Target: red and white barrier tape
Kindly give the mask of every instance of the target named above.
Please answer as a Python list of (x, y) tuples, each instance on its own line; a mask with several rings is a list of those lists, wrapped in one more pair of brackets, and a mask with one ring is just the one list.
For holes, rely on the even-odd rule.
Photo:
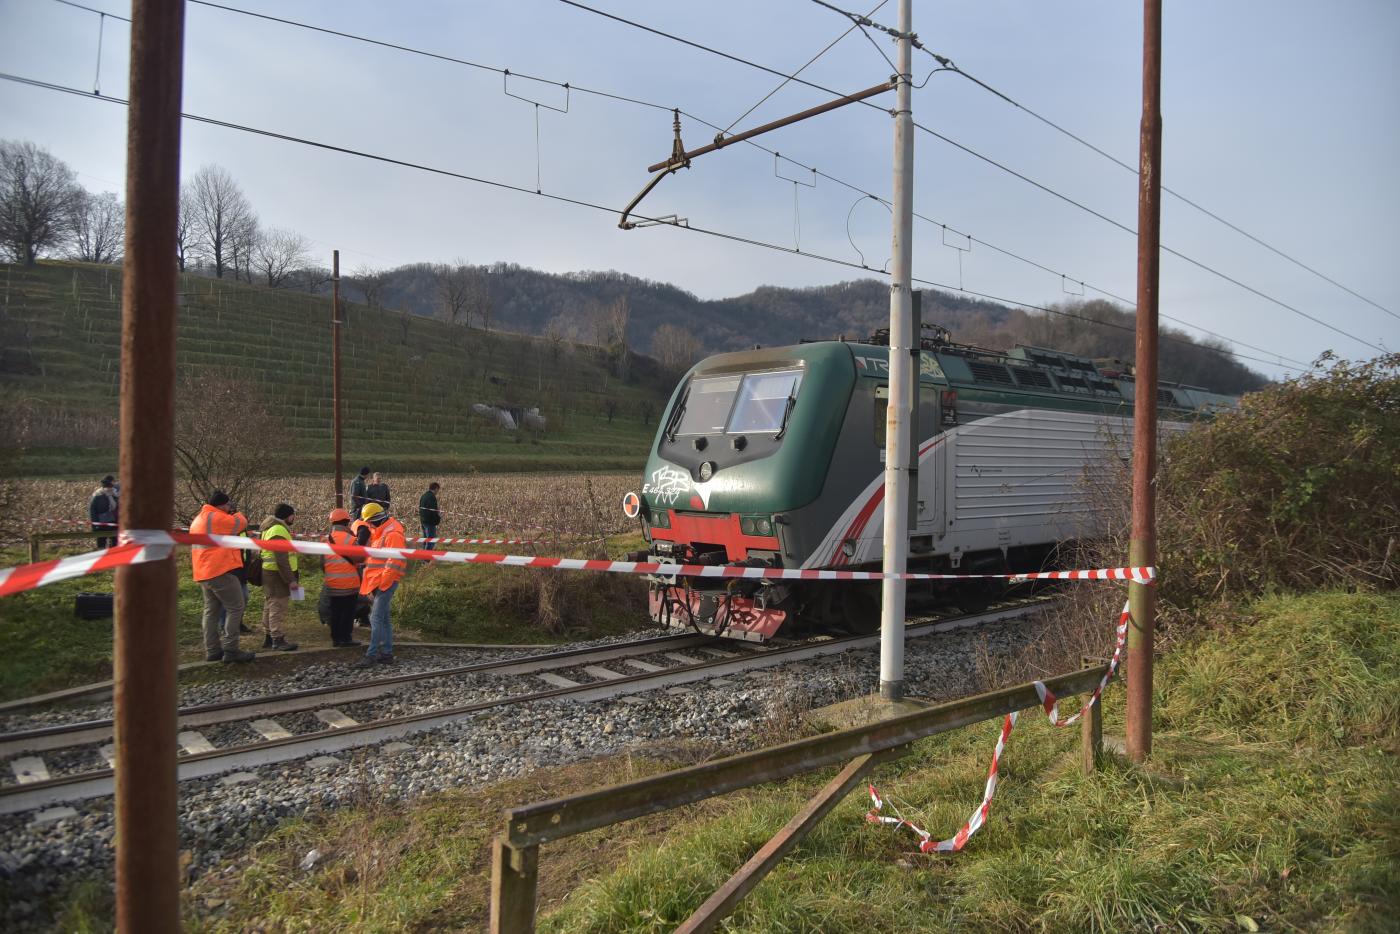
[[(999, 764), (1009, 736), (1017, 721), (1019, 712), (1012, 712), (1005, 717), (994, 752), (982, 800), (971, 816), (953, 837), (939, 841), (932, 841), (932, 835), (899, 815), (893, 817), (883, 814), (884, 800), (873, 784), (868, 786), (873, 806), (866, 816), (867, 821), (908, 828), (921, 838), (919, 852), (958, 852), (984, 823), (998, 783)], [(1099, 700), (1106, 686), (1116, 673), (1121, 657), (1131, 616), (1129, 606), (1125, 602), (1115, 633), (1115, 645), (1112, 657), (1104, 675), (1090, 697), (1074, 715), (1061, 719), (1058, 715), (1058, 699), (1043, 682), (1036, 680), (1034, 686), (1048, 719), (1053, 726), (1061, 727), (1073, 724)]]
[(982, 800), (964, 825), (953, 837), (939, 841), (934, 841), (931, 834), (900, 816), (892, 817), (883, 814), (884, 801), (873, 784), (868, 786), (873, 805), (866, 817), (868, 822), (907, 827), (921, 838), (919, 852), (959, 852), (968, 840), (984, 823), (999, 780), (999, 763), (1008, 738), (1018, 718), (1018, 713), (1014, 712), (1005, 716), (989, 771)]
[(409, 537), (404, 540), (409, 543), (415, 543), (441, 545), (452, 544), (492, 544), (525, 545), (554, 544), (544, 540), (516, 539), (462, 538), (436, 537), (437, 538)]
[(0, 597), (11, 595), (61, 581), (120, 567), (165, 558), (171, 550), (166, 546), (124, 543), (111, 548), (102, 549), (84, 554), (49, 560), (7, 569), (0, 569)]
[[(891, 576), (881, 572), (811, 570), (674, 564), (398, 548), (383, 548), (352, 545), (332, 545), (326, 542), (282, 539), (263, 540), (240, 536), (198, 534), (180, 531), (128, 530), (121, 533), (118, 548), (95, 551), (77, 558), (90, 558), (98, 564), (94, 571), (158, 558), (150, 551), (124, 550), (122, 546), (130, 543), (167, 549), (175, 544), (352, 557), (392, 558), (453, 563), (470, 563), (659, 576), (673, 579), (680, 577), (796, 580), (852, 580), (871, 581), (895, 578), (910, 580), (984, 578), (999, 578), (1016, 582), (1030, 580), (1129, 580), (1147, 584), (1155, 578), (1154, 567), (1111, 568), (1077, 571), (1036, 572), (1027, 574), (975, 574), (971, 575), (908, 573)], [(52, 561), (0, 571), (0, 596), (19, 591), (7, 588), (5, 583), (19, 574), (25, 580), (33, 579), (36, 572), (25, 569), (51, 568), (57, 563)]]
[(92, 522), (86, 519), (75, 519), (46, 517), (44, 518), (33, 518), (21, 520), (28, 528), (37, 525), (60, 525), (86, 528), (90, 526), (95, 526), (100, 528), (113, 529), (117, 527), (117, 523), (103, 522)]
[[(464, 524), (485, 524), (494, 530), (515, 530), (535, 532), (546, 532), (556, 536), (562, 536), (592, 533), (581, 530), (523, 524), (516, 520), (495, 516), (465, 512), (439, 507), (436, 511), (442, 516), (449, 516), (472, 521)], [(365, 498), (366, 503), (377, 503), (390, 509), (390, 502), (371, 498)], [(621, 531), (607, 533), (613, 535), (626, 533)]]

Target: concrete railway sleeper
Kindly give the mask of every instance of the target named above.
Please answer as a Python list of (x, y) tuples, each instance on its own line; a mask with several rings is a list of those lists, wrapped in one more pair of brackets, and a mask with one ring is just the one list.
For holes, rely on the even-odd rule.
[[(262, 718), (248, 725), (263, 741), (214, 749), (202, 735), (187, 729), (179, 737), (186, 754), (178, 760), (178, 780), (187, 781), (382, 743), (444, 726), (494, 708), (553, 700), (588, 702), (698, 682), (877, 646), (878, 635), (816, 640), (792, 645), (745, 650), (730, 642), (720, 651), (710, 641), (694, 650), (720, 656), (702, 660), (673, 651), (684, 660), (679, 665), (638, 664), (636, 675), (612, 670), (588, 672), (594, 660), (578, 653), (555, 667), (576, 669), (600, 680), (581, 684), (558, 676), (544, 682), (558, 685), (552, 688), (358, 723), (338, 709), (328, 709), (324, 692), (313, 706), (323, 729), (297, 735), (279, 726), (266, 706), (246, 707), (235, 719)], [(0, 815), (112, 794), (114, 776), (110, 767), (51, 778), (41, 758), (32, 755), (11, 760), (10, 767), (20, 783), (0, 788)], [(1044, 610), (1052, 601), (1041, 599), (979, 613), (910, 624), (906, 636), (916, 638), (956, 629), (1024, 618)], [(544, 671), (535, 660), (515, 660), (492, 673), (531, 674)], [(668, 654), (654, 645), (632, 655), (662, 659)], [(99, 753), (111, 762), (111, 747), (101, 747)], [(97, 742), (89, 738), (69, 747)]]

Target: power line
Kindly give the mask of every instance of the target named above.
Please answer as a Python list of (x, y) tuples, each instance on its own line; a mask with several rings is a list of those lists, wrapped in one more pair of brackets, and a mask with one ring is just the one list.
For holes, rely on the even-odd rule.
[[(765, 65), (587, 5), (576, 0), (558, 0), (568, 5), (641, 30), (792, 81), (834, 96), (840, 96), (840, 92), (793, 75), (789, 75)], [(1162, 250), (1186, 261), (1265, 300), (1379, 352), (1384, 353), (1384, 348), (1348, 332), (1221, 272), (1205, 263), (1162, 245)], [(1131, 228), (1079, 202), (923, 125), (916, 122), (915, 126), (922, 131), (1038, 188), (1118, 228), (1135, 236), (1136, 232)], [(866, 106), (886, 112), (884, 108), (866, 101), (862, 101)]]
[[(1136, 229), (1117, 221), (1098, 211), (944, 135), (916, 121), (914, 125), (918, 129), (1002, 171), (1117, 228), (1135, 237)], [(1363, 344), (1381, 353), (1386, 352), (1383, 348), (1241, 281), (1205, 263), (1164, 244), (1160, 244), (1160, 249), (1245, 290), (1267, 301), (1294, 313), (1336, 333)]]
[[(188, 0), (196, 4), (420, 56), (501, 74), (507, 74), (583, 93), (663, 111), (674, 109), (657, 103), (553, 80), (456, 57), (298, 21), (255, 12), (206, 0)], [(559, 0), (569, 5), (784, 78), (783, 84), (793, 82), (840, 97), (840, 92), (740, 57), (572, 0)], [(1135, 236), (1133, 229), (960, 143), (916, 122), (917, 128), (1107, 223)], [(1380, 352), (1384, 349), (1261, 291), (1204, 263), (1163, 244), (1163, 250), (1287, 310)], [(755, 147), (864, 194), (870, 193), (750, 141)], [(127, 18), (110, 14), (70, 0), (55, 0), (65, 5), (129, 22)], [(688, 117), (723, 133), (728, 131), (686, 112)], [(1220, 337), (1207, 329), (1172, 318), (1183, 325)], [(930, 52), (938, 60), (952, 70), (959, 70), (951, 62)], [(885, 111), (877, 105), (863, 101), (866, 106)], [(986, 85), (989, 91), (1003, 96)], [(959, 71), (971, 80), (978, 80)], [(1233, 341), (1249, 347), (1243, 341)]]
[[(912, 45), (934, 59), (941, 67), (935, 70), (954, 72), (1047, 126), (1135, 176), (1139, 175), (1139, 168), (1118, 158), (1061, 125), (1019, 102), (1012, 97), (962, 69), (948, 58), (927, 48), (915, 38)], [(1284, 259), (1362, 301), (1400, 320), (1400, 315), (1281, 250), (1166, 185), (1161, 189), (1186, 204)], [(898, 36), (898, 31), (870, 20), (871, 13), (863, 16), (843, 9), (822, 0), (811, 0), (816, 4), (850, 19), (855, 25), (872, 27), (893, 36)]]
[[(299, 21), (255, 12), (207, 0), (190, 0), (190, 2), (228, 12), (252, 17), (310, 31), (368, 44), (503, 75), (509, 74), (558, 87), (657, 110), (669, 111), (673, 108), (650, 101), (557, 81), (479, 62), (385, 41), (362, 35), (333, 29)], [(866, 196), (888, 204), (885, 199), (875, 194), (753, 141), (745, 140), (751, 146)], [(1228, 338), (1206, 328), (1192, 324), (1181, 319), (1163, 315), (1178, 324), (1198, 330), (1209, 335), (1283, 359), (1291, 359), (1236, 339)], [(861, 24), (857, 22), (801, 68), (746, 112), (741, 119), (792, 80), (800, 80), (795, 76)], [(1073, 278), (985, 241), (978, 241), (992, 249), (1065, 278)], [(722, 129), (715, 124), (688, 112), (680, 111), (684, 116), (717, 131), (723, 136), (734, 124)], [(112, 15), (70, 0), (55, 0), (63, 4), (103, 15)], [(1073, 279), (1098, 292), (1126, 303), (1131, 307), (1133, 303), (1097, 287), (1089, 286), (1081, 280)], [(948, 229), (953, 229), (916, 212), (915, 216), (924, 221)], [(888, 1), (883, 1), (871, 11), (872, 15)], [(954, 229), (959, 236), (972, 237)], [(887, 27), (880, 27), (876, 27), (888, 32)], [(856, 21), (862, 17), (852, 17)]]
[[(1271, 252), (1362, 301), (1399, 320), (1400, 315), (1249, 232), (1185, 195), (1163, 184), (1163, 191)], [(1035, 119), (1135, 176), (1139, 174), (1137, 167), (1115, 156), (965, 71), (946, 58), (926, 49), (921, 49), (939, 62), (945, 70), (956, 73)]]
[[(414, 170), (616, 215), (620, 209), (582, 199), (540, 191), (509, 183), (406, 160), (196, 114), (182, 113), (182, 119)], [(888, 274), (870, 266), (736, 234), (689, 224), (683, 226), (658, 217), (644, 217), (659, 226), (669, 226), (732, 242), (740, 243), (876, 274)], [(1054, 315), (1129, 331), (1134, 329), (1055, 308), (1000, 298), (932, 280), (916, 279), (920, 283), (949, 291), (956, 291)], [(0, 72), (0, 79), (24, 85), (125, 106), (128, 102), (121, 98)], [(1163, 339), (1227, 356), (1274, 366), (1275, 362), (1197, 343), (1193, 341), (1163, 335)]]
[[(722, 130), (720, 134), (727, 134), (736, 125), (791, 82), (792, 78), (786, 78), (772, 90)], [(799, 75), (834, 47), (857, 28), (858, 24), (854, 24), (843, 32), (793, 73), (793, 77)], [(889, 0), (880, 0), (879, 4), (871, 10), (871, 16), (884, 6)]]

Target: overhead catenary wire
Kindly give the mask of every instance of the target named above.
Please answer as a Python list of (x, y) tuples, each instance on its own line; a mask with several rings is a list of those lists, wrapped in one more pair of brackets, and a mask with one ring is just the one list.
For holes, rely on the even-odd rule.
[[(437, 175), (616, 215), (620, 209), (579, 198), (540, 191), (505, 182), (330, 143), (196, 114), (183, 113), (182, 118), (190, 121)], [(684, 225), (669, 223), (664, 217), (641, 218), (661, 226), (690, 231), (723, 240), (739, 243), (873, 273), (886, 274), (883, 270), (850, 261), (729, 232), (688, 224)], [(915, 277), (914, 281), (940, 289), (959, 292), (1049, 314), (1131, 332), (1131, 327), (1101, 321), (1061, 309), (997, 297), (937, 281)], [(127, 106), (126, 99), (17, 75), (0, 72), (0, 80), (72, 95), (86, 99)], [(1222, 355), (1275, 366), (1275, 361), (1254, 357), (1229, 350), (1199, 344), (1191, 340), (1162, 335), (1164, 340), (1202, 349)]]
[[(941, 66), (933, 72), (946, 71), (954, 72), (1059, 133), (1136, 176), (1140, 173), (1136, 166), (1116, 157), (1079, 135), (1016, 100), (1009, 95), (964, 70), (947, 57), (930, 50), (914, 37), (913, 46), (935, 60)], [(1393, 317), (1400, 319), (1400, 315), (1249, 232), (1192, 199), (1164, 184), (1161, 189), (1175, 198), (1280, 257), (1345, 292)], [(858, 26), (875, 28), (892, 36), (898, 36), (898, 30), (870, 21), (873, 12), (862, 16), (822, 0), (812, 0), (813, 3), (844, 16)]]
[[(1400, 315), (1246, 230), (1191, 198), (1164, 184), (1162, 190), (1178, 200), (1278, 256), (1356, 298), (1400, 320)], [(1007, 94), (964, 70), (945, 57), (921, 47), (923, 51), (944, 66), (938, 70), (954, 72), (1059, 133), (1136, 176), (1139, 171), (1137, 167), (1115, 156), (1079, 135), (1021, 103)]]
[[(730, 130), (785, 87), (795, 78), (833, 48), (858, 27), (858, 24), (854, 23), (834, 39), (793, 73), (793, 78), (785, 78), (775, 87), (757, 102), (741, 114), (726, 127), (720, 131), (721, 135), (728, 134)], [(884, 6), (889, 0), (881, 0), (868, 15), (872, 15)]]
[[(803, 78), (787, 74), (763, 64), (588, 5), (577, 0), (559, 0), (559, 2), (758, 70), (794, 81), (805, 86), (828, 94), (839, 95), (837, 91)], [(1191, 257), (1163, 244), (1162, 250), (1280, 307), (1381, 353), (1385, 352), (1383, 347), (1335, 326)], [(1029, 184), (1134, 236), (1135, 230), (971, 148), (916, 122), (916, 128)], [(865, 106), (885, 112), (886, 108), (864, 101)]]
[[(190, 0), (191, 3), (209, 7), (230, 13), (247, 16), (288, 26), (390, 49), (506, 76), (514, 76), (585, 94), (652, 109), (671, 112), (672, 107), (655, 102), (578, 85), (571, 82), (563, 82), (553, 79), (545, 78), (502, 67), (395, 43), (389, 42), (358, 34), (247, 10), (210, 0)], [(861, 187), (792, 158), (752, 140), (742, 141), (759, 150), (789, 162), (800, 168), (861, 194), (880, 201), (888, 206), (888, 200)], [(847, 14), (853, 18), (853, 25), (806, 64), (791, 75), (787, 75), (782, 83), (739, 118), (741, 120), (784, 86), (793, 81), (824, 90), (838, 96), (840, 92), (825, 89), (797, 77), (799, 73), (861, 24), (855, 21), (861, 17)], [(1230, 338), (1204, 327), (1188, 322), (1183, 319), (1162, 315), (1178, 324), (1226, 341), (1273, 356), (1279, 360), (1288, 360), (1301, 366), (1308, 365), (1234, 338)], [(1072, 278), (1076, 281), (1083, 282), (1083, 280), (1072, 277), (984, 240), (978, 242), (1000, 253), (1061, 277)], [(680, 113), (687, 118), (718, 132), (719, 137), (725, 135), (739, 120), (732, 122), (729, 127), (723, 128), (681, 108)], [(109, 16), (129, 22), (127, 18), (104, 12), (71, 0), (55, 0), (65, 5), (85, 10), (96, 14)], [(972, 237), (918, 212), (914, 212), (915, 217), (927, 223), (953, 230), (963, 236)], [(1095, 291), (1133, 307), (1133, 303), (1101, 288), (1083, 283)], [(887, 0), (883, 1), (872, 10), (871, 15), (885, 5)], [(678, 41), (685, 41), (666, 33), (660, 33)], [(538, 158), (539, 153), (537, 139), (537, 177), (539, 174)], [(593, 9), (580, 4), (571, 4), (589, 10)], [(875, 24), (880, 30), (888, 32), (888, 27), (880, 27)], [(750, 62), (744, 62), (755, 67), (762, 67)], [(934, 56), (941, 61), (946, 61), (940, 56)], [(647, 221), (648, 226), (655, 222)]]

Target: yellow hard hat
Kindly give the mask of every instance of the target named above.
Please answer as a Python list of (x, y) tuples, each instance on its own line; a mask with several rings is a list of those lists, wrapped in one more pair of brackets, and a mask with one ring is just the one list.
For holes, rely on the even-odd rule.
[(367, 503), (361, 508), (360, 517), (364, 520), (371, 520), (385, 511), (379, 503)]

